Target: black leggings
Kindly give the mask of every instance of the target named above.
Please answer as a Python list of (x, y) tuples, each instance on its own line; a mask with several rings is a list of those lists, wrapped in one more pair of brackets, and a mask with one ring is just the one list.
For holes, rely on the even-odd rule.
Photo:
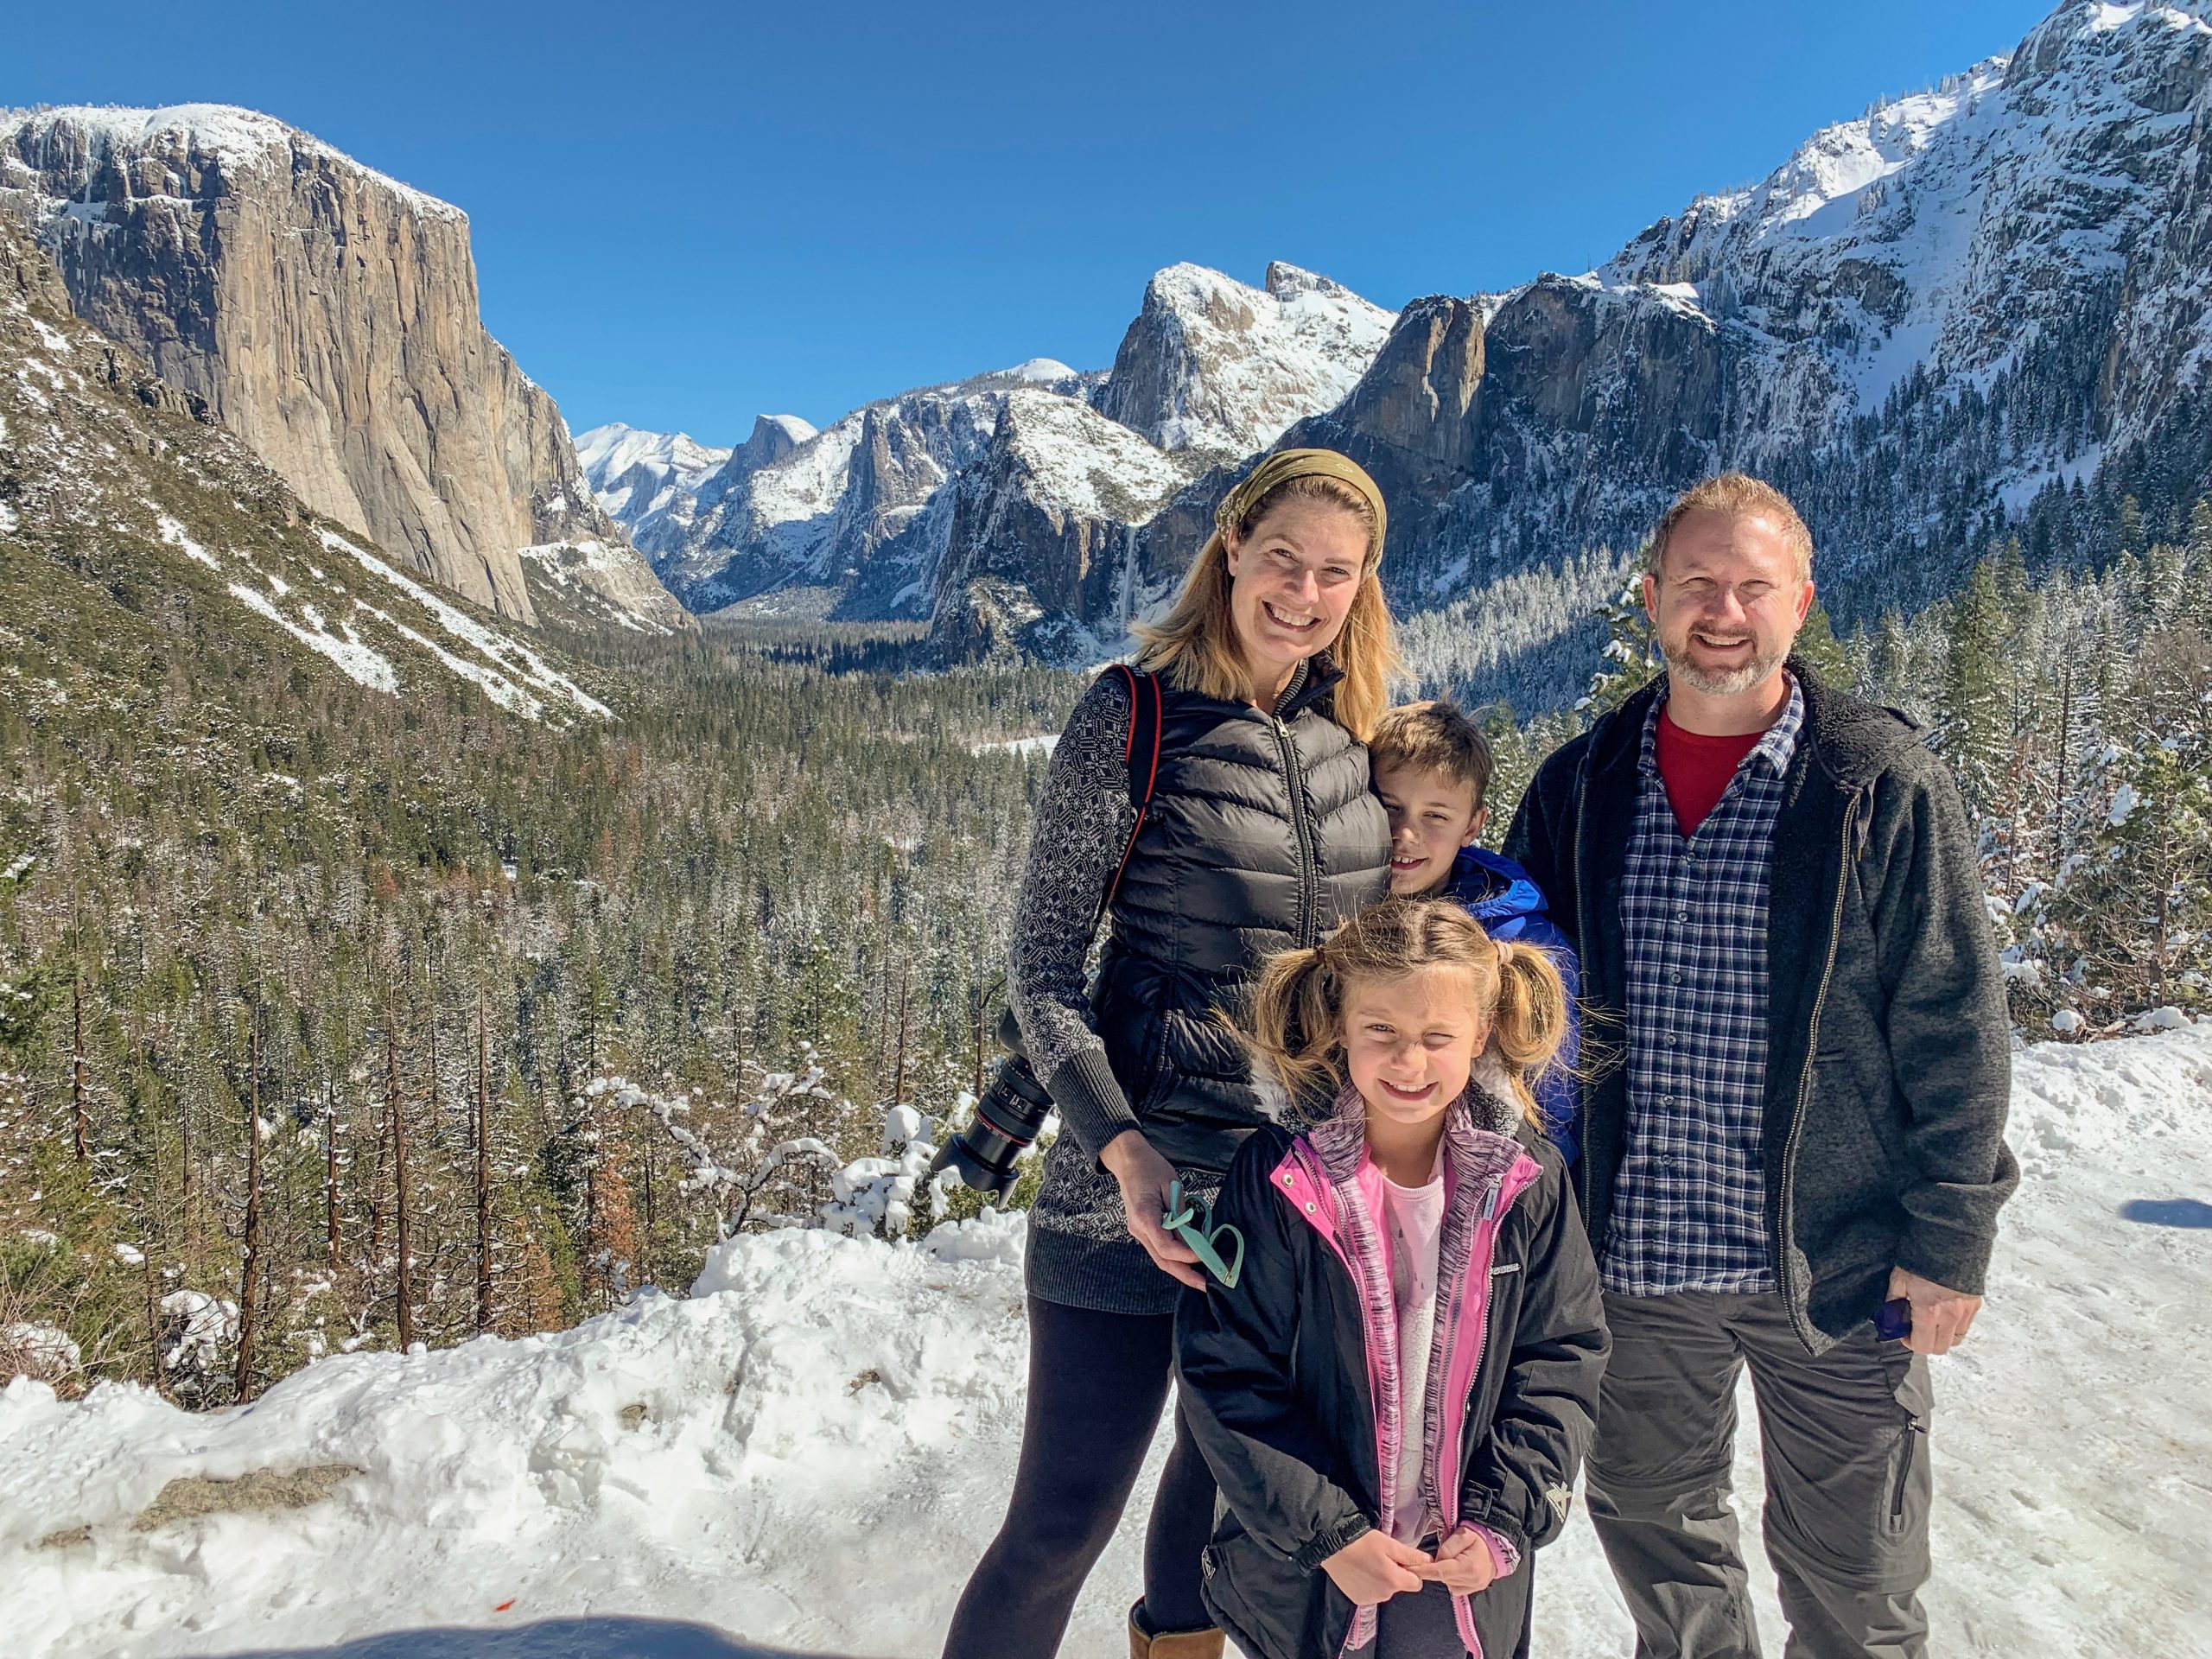
[[(1029, 1301), (1030, 1357), (1023, 1443), (1007, 1517), (963, 1592), (947, 1637), (944, 1659), (1045, 1659), (1057, 1651), (1082, 1584), (1116, 1529), (1153, 1437), (1172, 1380), (1173, 1316), (1122, 1315)], [(1147, 1526), (1143, 1563), (1145, 1618), (1155, 1630), (1193, 1630), (1211, 1624), (1199, 1596), (1201, 1552), (1211, 1535), (1215, 1483), (1178, 1412), (1174, 1435)]]

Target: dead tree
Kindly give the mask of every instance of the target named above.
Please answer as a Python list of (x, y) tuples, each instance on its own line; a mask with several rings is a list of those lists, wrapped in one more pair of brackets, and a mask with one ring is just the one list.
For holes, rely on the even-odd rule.
[(480, 1332), (491, 1330), (493, 1322), (493, 1278), (491, 1245), (491, 1190), (488, 1136), (489, 1117), (489, 1081), (487, 1018), (484, 992), (480, 985), (478, 1014), (478, 1053), (474, 1122), (476, 1239), (476, 1329)]
[(84, 1039), (84, 988), (81, 973), (73, 973), (73, 1022), (71, 1072), (73, 1148), (76, 1159), (81, 1165), (89, 1162), (89, 1118), (86, 1079), (86, 1059)]
[(235, 1392), (239, 1400), (249, 1398), (257, 1328), (262, 1185), (262, 1140), (258, 1102), (261, 1062), (257, 1007), (250, 1008), (247, 1121), (248, 1142), (247, 1181), (243, 1234), (244, 1255), (239, 1304), (238, 1345), (234, 1379)]
[(404, 1353), (414, 1341), (410, 1261), (410, 1234), (405, 1110), (399, 1075), (396, 995), (388, 986), (386, 1002), (387, 1070), (388, 1109), (391, 1120), (394, 1181), (396, 1240), (395, 1305), (397, 1342)]

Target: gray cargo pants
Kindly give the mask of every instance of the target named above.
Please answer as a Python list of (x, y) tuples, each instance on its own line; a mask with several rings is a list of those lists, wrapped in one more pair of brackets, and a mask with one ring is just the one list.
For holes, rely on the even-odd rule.
[(1757, 1402), (1766, 1484), (1764, 1535), (1790, 1629), (1787, 1659), (1917, 1659), (1926, 1649), (1927, 1624), (1915, 1592), (1929, 1574), (1928, 1525), (1933, 1489), (1926, 1441), (1932, 1402), (1925, 1359), (1874, 1336), (1871, 1323), (1818, 1358), (1806, 1352), (1777, 1294), (1690, 1292), (1661, 1297), (1604, 1296), (1613, 1341), (1586, 1481), (1592, 1521), (1637, 1624), (1637, 1659), (1757, 1659), (1760, 1650), (1729, 1495), (1738, 1374), (1748, 1362)]

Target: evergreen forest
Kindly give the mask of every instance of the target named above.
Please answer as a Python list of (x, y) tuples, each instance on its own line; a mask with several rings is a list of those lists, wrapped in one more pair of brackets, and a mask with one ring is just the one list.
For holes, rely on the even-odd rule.
[[(1002, 934), (1046, 753), (1083, 677), (1011, 664), (932, 675), (899, 671), (905, 641), (859, 631), (716, 625), (671, 640), (563, 632), (558, 640), (620, 719), (556, 728), (513, 718), (459, 679), (435, 696), (392, 697), (217, 639), (131, 626), (129, 595), (106, 594), (10, 632), (0, 695), (0, 1362), (78, 1389), (103, 1376), (147, 1382), (188, 1406), (234, 1402), (321, 1355), (559, 1329), (642, 1294), (683, 1293), (715, 1242), (734, 1230), (809, 1224), (918, 1234), (974, 1199), (917, 1186), (914, 1153), (957, 1120), (995, 1061)], [(1840, 682), (1908, 712), (1954, 766), (1980, 836), (1983, 872), (2022, 1038), (2088, 1040), (2178, 1021), (2212, 997), (2212, 501), (2158, 527), (2124, 499), (2089, 552), (2000, 539), (1963, 564), (1957, 590), (1910, 613), (1869, 611), (1840, 639), (1817, 613), (1804, 648)], [(1658, 670), (1632, 583), (1577, 639), (1576, 702), (1523, 721), (1492, 704), (1494, 841), (1541, 756)], [(1577, 579), (1617, 583), (1627, 563), (1597, 555)]]

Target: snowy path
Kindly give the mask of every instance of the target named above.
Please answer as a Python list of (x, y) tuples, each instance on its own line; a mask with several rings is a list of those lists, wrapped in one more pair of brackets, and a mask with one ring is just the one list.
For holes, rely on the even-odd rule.
[[(326, 1359), (242, 1412), (194, 1418), (133, 1389), (106, 1388), (73, 1405), (22, 1382), (0, 1395), (0, 1643), (20, 1658), (336, 1652), (349, 1659), (738, 1659), (931, 1656), (966, 1571), (998, 1519), (1019, 1434), (1023, 1334), (1013, 1236), (970, 1236), (974, 1259), (793, 1232), (747, 1240), (719, 1260), (693, 1300), (656, 1300), (562, 1335), (415, 1356)], [(1928, 1596), (1943, 1654), (2212, 1656), (2212, 1027), (2085, 1048), (2044, 1047), (2021, 1058), (2012, 1140), (2026, 1169), (1974, 1341), (1938, 1367), (1936, 1577)], [(1569, 1659), (1627, 1652), (1626, 1619), (1580, 1518), (1540, 1566), (1537, 1651)], [(364, 1470), (313, 1508), (186, 1520), (139, 1533), (130, 1522), (171, 1478), (340, 1463)], [(1069, 1659), (1116, 1656), (1136, 1569), (1133, 1516), (1079, 1605)], [(1756, 1451), (1745, 1436), (1743, 1484), (1757, 1492)]]

